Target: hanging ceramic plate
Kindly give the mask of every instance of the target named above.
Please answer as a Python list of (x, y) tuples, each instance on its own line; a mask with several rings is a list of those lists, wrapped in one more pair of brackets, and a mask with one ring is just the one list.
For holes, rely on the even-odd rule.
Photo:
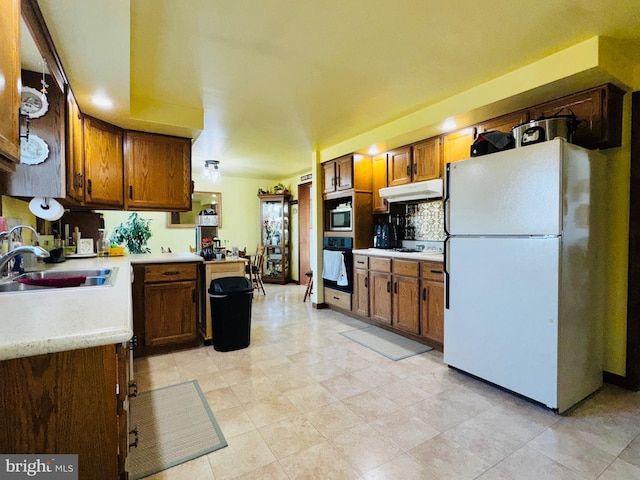
[(21, 140), (21, 154), (20, 161), (22, 164), (35, 165), (45, 161), (49, 154), (49, 149), (46, 142), (35, 134), (30, 134), (28, 138), (22, 137)]
[(48, 110), (48, 102), (46, 96), (34, 88), (23, 86), (21, 93), (21, 104), (20, 113), (29, 117), (30, 118), (38, 118), (44, 115)]

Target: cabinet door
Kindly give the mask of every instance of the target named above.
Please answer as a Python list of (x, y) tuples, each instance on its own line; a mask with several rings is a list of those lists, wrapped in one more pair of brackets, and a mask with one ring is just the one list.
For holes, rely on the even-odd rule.
[(623, 92), (612, 85), (607, 84), (599, 87), (571, 95), (539, 105), (532, 109), (530, 113), (531, 118), (549, 117), (558, 114), (575, 114), (580, 123), (572, 137), (572, 143), (588, 148), (609, 148), (621, 146), (621, 133), (622, 103)]
[(185, 342), (196, 339), (196, 283), (192, 281), (184, 281), (153, 284), (146, 284), (144, 288), (145, 300), (145, 337), (144, 341), (146, 346), (154, 346)]
[(67, 142), (66, 155), (67, 169), (66, 182), (67, 196), (71, 199), (79, 203), (84, 202), (84, 157), (83, 126), (81, 114), (78, 105), (71, 89), (67, 87), (67, 116), (66, 120), (67, 130)]
[(470, 148), (476, 136), (476, 129), (471, 127), (443, 136), (443, 160), (445, 164), (467, 159), (470, 158)]
[(120, 128), (90, 117), (83, 117), (85, 172), (85, 202), (93, 206), (104, 206), (123, 207), (123, 167), (122, 132)]
[(336, 190), (336, 161), (331, 161), (322, 164), (323, 170), (323, 193), (330, 193)]
[(422, 336), (430, 340), (443, 343), (444, 337), (444, 283), (431, 280), (421, 280), (421, 289), (420, 326)]
[(391, 290), (391, 275), (386, 273), (374, 271), (369, 271), (370, 310), (371, 318), (388, 325), (391, 325), (391, 301), (392, 297)]
[(440, 151), (441, 147), (440, 137), (437, 137), (414, 144), (412, 149), (413, 153), (413, 181), (424, 181), (438, 178), (442, 178), (442, 167)]
[(379, 196), (379, 189), (387, 187), (387, 154), (381, 154), (372, 158), (372, 176), (373, 190), (372, 194), (373, 200), (373, 213), (388, 213), (389, 209), (389, 206), (387, 201)]
[(505, 133), (510, 133), (512, 128), (528, 121), (528, 112), (525, 110), (516, 112), (498, 117), (484, 122), (478, 125), (478, 132), (499, 131)]
[[(126, 471), (129, 446), (129, 386), (132, 379), (130, 377), (130, 351), (128, 343), (116, 345), (118, 386), (117, 405), (118, 427), (118, 471), (123, 479)], [(132, 392), (130, 396), (135, 396), (137, 391), (137, 386), (136, 391)]]
[(15, 171), (15, 164), (20, 161), (19, 116), (19, 111), (21, 103), (20, 86), (20, 0), (5, 0), (0, 5), (0, 46), (0, 77), (2, 81), (0, 85), (0, 124), (0, 170)]
[(347, 190), (353, 188), (353, 159), (351, 155), (336, 160), (336, 190)]
[(175, 211), (191, 209), (191, 139), (139, 132), (126, 131), (124, 142), (124, 161), (126, 168), (126, 191), (125, 208), (130, 209), (164, 209)]
[(365, 317), (369, 317), (369, 275), (367, 269), (355, 269), (354, 274), (354, 293), (353, 300), (354, 298), (353, 312), (358, 315)]
[(411, 148), (409, 147), (404, 147), (402, 148), (387, 152), (388, 178), (388, 186), (394, 186), (410, 183), (412, 179)]
[(393, 310), (392, 322), (395, 327), (401, 330), (417, 335), (419, 332), (419, 287), (418, 278), (393, 275), (393, 298), (392, 302)]

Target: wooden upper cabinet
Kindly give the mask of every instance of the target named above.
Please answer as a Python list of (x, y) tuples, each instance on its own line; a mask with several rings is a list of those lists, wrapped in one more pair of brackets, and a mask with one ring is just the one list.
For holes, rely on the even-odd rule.
[(372, 198), (373, 212), (376, 213), (388, 213), (389, 209), (389, 205), (387, 201), (379, 196), (379, 189), (387, 187), (387, 158), (386, 154), (380, 154), (372, 158)]
[(20, 160), (20, 123), (19, 112), (21, 103), (20, 84), (20, 76), (21, 72), (20, 59), (20, 0), (7, 0), (0, 3), (0, 50), (0, 77), (2, 81), (0, 85), (0, 130), (0, 170), (15, 171), (15, 166)]
[(124, 138), (124, 161), (126, 166), (125, 189), (125, 209), (151, 210), (165, 209), (172, 211), (191, 210), (191, 139), (133, 131), (126, 131)]
[(476, 127), (471, 127), (447, 134), (443, 138), (443, 161), (445, 164), (470, 158), (470, 148), (476, 136)]
[(543, 117), (550, 117), (558, 114), (565, 115), (573, 113), (580, 122), (572, 138), (572, 143), (590, 149), (600, 148), (604, 149), (621, 146), (622, 128), (623, 91), (611, 84), (606, 84), (601, 86), (580, 92), (538, 105), (530, 110), (530, 116), (531, 120)]
[(406, 146), (387, 152), (388, 184), (388, 186), (393, 186), (406, 184), (411, 182), (413, 169), (410, 146)]
[(349, 156), (342, 157), (336, 160), (336, 190), (346, 190), (354, 188), (353, 169), (353, 159), (352, 155), (347, 155)]
[(413, 176), (412, 178), (414, 182), (442, 178), (443, 172), (441, 158), (441, 141), (439, 137), (435, 137), (414, 144), (412, 148), (413, 158)]
[(115, 126), (85, 115), (83, 122), (85, 179), (84, 183), (85, 195), (85, 203), (90, 206), (123, 207), (123, 173), (122, 130)]
[(528, 121), (529, 117), (527, 109), (520, 111), (505, 115), (483, 122), (477, 126), (478, 132), (499, 131), (505, 133), (510, 133), (513, 127), (517, 126)]
[(323, 173), (323, 193), (330, 193), (336, 191), (336, 163), (337, 162), (333, 161), (322, 163)]
[(67, 87), (66, 104), (67, 102), (66, 117), (66, 191), (68, 199), (78, 203), (84, 203), (84, 155), (83, 126), (82, 117), (78, 105), (71, 89)]

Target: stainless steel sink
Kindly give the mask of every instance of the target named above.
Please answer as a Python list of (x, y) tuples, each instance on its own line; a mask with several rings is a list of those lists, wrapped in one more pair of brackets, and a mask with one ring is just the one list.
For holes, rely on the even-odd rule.
[[(74, 288), (92, 286), (110, 286), (114, 284), (118, 269), (118, 267), (112, 268), (104, 268), (69, 270), (46, 270), (26, 273), (12, 279), (0, 283), (0, 293), (49, 290), (63, 288)], [(42, 279), (64, 279), (70, 277), (86, 277), (85, 281), (79, 285), (73, 286), (58, 286), (54, 285), (48, 286), (27, 284), (17, 281), (20, 279), (35, 280)]]

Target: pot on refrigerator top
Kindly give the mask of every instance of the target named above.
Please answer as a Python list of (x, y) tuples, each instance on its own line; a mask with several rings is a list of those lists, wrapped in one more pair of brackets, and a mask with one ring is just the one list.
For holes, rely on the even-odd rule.
[(563, 138), (570, 142), (579, 122), (577, 120), (575, 115), (558, 115), (551, 117), (544, 117), (517, 125), (512, 130), (516, 148), (551, 140), (558, 137)]

